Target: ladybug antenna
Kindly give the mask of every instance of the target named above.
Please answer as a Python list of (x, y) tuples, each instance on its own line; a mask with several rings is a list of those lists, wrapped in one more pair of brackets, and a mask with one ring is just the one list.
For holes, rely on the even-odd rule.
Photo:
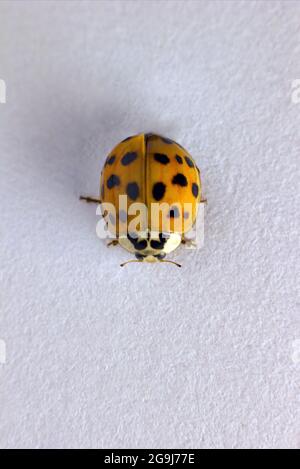
[(133, 260), (129, 260), (121, 264), (120, 263), (120, 267), (124, 267), (126, 265), (130, 263), (138, 262), (142, 262), (142, 260), (132, 259)]
[(173, 261), (169, 260), (160, 260), (160, 262), (174, 264), (172, 265), (176, 265), (176, 266), (181, 268), (182, 266), (182, 265)]
[[(129, 260), (121, 264), (120, 263), (120, 267), (124, 267), (126, 265), (130, 263), (138, 263), (143, 262), (142, 260), (132, 259), (133, 260)], [(158, 262), (169, 263), (175, 265), (178, 267), (181, 267), (181, 264), (175, 262), (170, 260), (161, 260)]]

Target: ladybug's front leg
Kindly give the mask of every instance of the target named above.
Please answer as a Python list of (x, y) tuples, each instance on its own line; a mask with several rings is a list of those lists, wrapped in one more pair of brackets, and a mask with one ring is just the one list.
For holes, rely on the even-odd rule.
[(88, 196), (80, 196), (79, 198), (80, 200), (84, 200), (88, 203), (95, 203), (100, 204), (101, 202), (101, 200), (100, 199)]
[(107, 245), (107, 247), (114, 246), (118, 245), (119, 243), (118, 239), (117, 239), (110, 241)]
[(183, 236), (185, 235), (183, 235), (181, 240), (181, 244), (186, 246), (188, 248), (196, 248), (197, 246), (197, 242), (193, 239), (188, 239)]

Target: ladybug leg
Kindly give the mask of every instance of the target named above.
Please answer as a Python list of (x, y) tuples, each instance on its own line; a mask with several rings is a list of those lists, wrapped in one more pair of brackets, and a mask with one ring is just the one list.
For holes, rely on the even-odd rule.
[(207, 204), (207, 199), (205, 198), (206, 199), (202, 199), (201, 198), (200, 203), (204, 203)]
[(183, 236), (181, 242), (181, 244), (186, 246), (188, 248), (196, 248), (197, 246), (197, 244), (195, 240), (191, 239), (186, 239), (183, 234)]
[(107, 247), (114, 246), (118, 245), (119, 243), (118, 239), (117, 239), (110, 241), (107, 245)]
[(88, 196), (80, 196), (79, 198), (80, 200), (84, 200), (88, 203), (95, 203), (100, 204), (101, 202), (101, 200), (100, 199)]

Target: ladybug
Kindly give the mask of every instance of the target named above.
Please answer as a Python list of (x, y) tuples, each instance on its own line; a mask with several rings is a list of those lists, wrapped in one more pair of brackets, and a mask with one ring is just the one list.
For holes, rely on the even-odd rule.
[[(198, 205), (201, 201), (201, 186), (200, 171), (192, 157), (181, 145), (170, 139), (156, 134), (146, 133), (129, 137), (122, 141), (111, 151), (106, 160), (100, 177), (100, 199), (80, 196), (83, 201), (101, 203), (104, 207), (109, 206), (115, 210), (104, 209), (102, 212), (109, 230), (114, 232), (115, 239), (107, 245), (119, 245), (135, 255), (135, 259), (125, 262), (122, 266), (130, 262), (169, 262), (181, 267), (178, 263), (164, 259), (166, 255), (173, 251), (181, 244), (186, 242), (184, 235), (190, 231), (196, 220)], [(135, 206), (142, 205), (148, 209), (147, 218), (142, 218), (134, 229), (129, 228), (136, 216), (136, 211), (130, 210)], [(120, 196), (126, 196), (126, 206), (122, 205)], [(152, 207), (156, 207), (156, 211), (152, 211)]]

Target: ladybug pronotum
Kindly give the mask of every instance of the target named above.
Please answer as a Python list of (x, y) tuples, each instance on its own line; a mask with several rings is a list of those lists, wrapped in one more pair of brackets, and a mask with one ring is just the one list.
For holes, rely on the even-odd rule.
[[(181, 266), (175, 262), (164, 260), (165, 256), (176, 249), (182, 243), (186, 243), (185, 234), (191, 230), (196, 220), (198, 205), (201, 201), (201, 188), (200, 171), (192, 157), (182, 146), (170, 139), (151, 133), (129, 137), (121, 142), (111, 151), (106, 160), (101, 174), (100, 185), (100, 199), (89, 197), (80, 197), (88, 202), (100, 202), (104, 208), (102, 212), (109, 230), (114, 232), (115, 239), (108, 244), (119, 245), (135, 255), (135, 259), (127, 262), (169, 262)], [(132, 209), (142, 204), (147, 210), (147, 217), (140, 218), (132, 230), (137, 211)], [(126, 199), (126, 206), (122, 203)]]

